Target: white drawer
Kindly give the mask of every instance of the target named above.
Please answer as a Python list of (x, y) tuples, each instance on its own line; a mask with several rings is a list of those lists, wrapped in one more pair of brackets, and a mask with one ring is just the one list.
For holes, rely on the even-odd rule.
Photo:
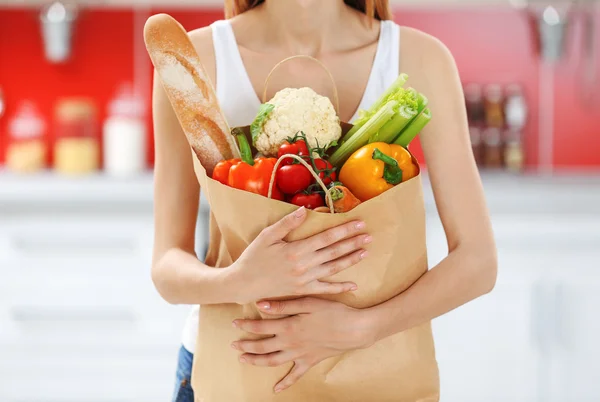
[(87, 349), (77, 347), (48, 349), (33, 346), (0, 350), (3, 357), (0, 361), (0, 376), (2, 383), (0, 390), (0, 399), (4, 402), (41, 401), (104, 402), (129, 401), (133, 402), (146, 401), (169, 401), (173, 390), (178, 346), (175, 344), (168, 347), (116, 349), (107, 348)]
[(55, 220), (48, 217), (41, 220), (24, 219), (17, 222), (3, 222), (0, 231), (0, 249), (6, 251), (3, 258), (3, 266), (10, 264), (21, 270), (27, 270), (33, 273), (49, 269), (84, 269), (90, 265), (93, 269), (103, 264), (102, 271), (111, 271), (116, 267), (121, 267), (117, 262), (132, 259), (139, 259), (150, 262), (152, 251), (152, 223), (146, 220), (84, 219), (76, 217)]

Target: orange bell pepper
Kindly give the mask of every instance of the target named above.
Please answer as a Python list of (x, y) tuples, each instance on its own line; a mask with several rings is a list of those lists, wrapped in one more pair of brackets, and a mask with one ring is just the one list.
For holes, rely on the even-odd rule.
[[(242, 133), (237, 135), (242, 158), (238, 159), (223, 160), (216, 165), (211, 178), (231, 187), (261, 195), (267, 197), (268, 193), (271, 176), (278, 159), (261, 157), (253, 160), (251, 150), (245, 135)], [(272, 196), (273, 199), (280, 200), (284, 199), (283, 195), (276, 185), (274, 185)]]
[(392, 188), (396, 185), (408, 180), (418, 175), (419, 167), (413, 161), (411, 154), (403, 147), (399, 145), (376, 142), (364, 146), (355, 152), (344, 164), (340, 172), (339, 179), (359, 200), (363, 202), (375, 197)]

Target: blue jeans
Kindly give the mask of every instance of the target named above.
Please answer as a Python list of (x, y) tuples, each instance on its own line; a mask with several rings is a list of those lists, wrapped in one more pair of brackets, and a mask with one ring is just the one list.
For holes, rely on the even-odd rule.
[(194, 402), (194, 396), (191, 384), (191, 379), (193, 358), (193, 354), (182, 346), (179, 352), (177, 368), (175, 389), (172, 401), (175, 402)]

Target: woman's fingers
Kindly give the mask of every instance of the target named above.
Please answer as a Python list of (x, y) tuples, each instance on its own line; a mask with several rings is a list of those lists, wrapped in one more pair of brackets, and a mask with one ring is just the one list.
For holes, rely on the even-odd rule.
[(290, 332), (294, 323), (292, 317), (286, 318), (268, 320), (251, 320), (239, 319), (233, 321), (233, 325), (237, 328), (250, 333), (261, 335), (275, 335)]
[(232, 343), (233, 348), (242, 352), (251, 354), (260, 355), (268, 354), (280, 351), (282, 350), (284, 346), (282, 343), (280, 338), (276, 337), (273, 337), (265, 339), (259, 340), (255, 340), (237, 341)]
[(243, 354), (239, 359), (241, 363), (250, 364), (255, 366), (272, 367), (280, 366), (284, 364), (288, 363), (294, 360), (295, 356), (289, 350), (284, 352), (278, 352), (267, 354), (262, 355), (248, 354)]
[(361, 249), (372, 242), (371, 236), (367, 235), (360, 235), (340, 241), (316, 252), (315, 254), (314, 265), (329, 263), (335, 263), (344, 256)]
[(292, 231), (300, 226), (304, 222), (307, 215), (307, 211), (303, 206), (292, 213), (286, 216), (274, 224), (264, 229), (259, 236), (260, 238), (268, 243), (274, 243), (282, 240)]
[(308, 272), (307, 274), (310, 281), (315, 281), (332, 276), (358, 263), (368, 256), (368, 252), (361, 249), (336, 260), (328, 262), (317, 267)]
[(351, 282), (333, 283), (317, 281), (314, 281), (307, 285), (307, 294), (312, 295), (330, 295), (339, 294), (343, 293), (357, 290), (357, 285)]
[(365, 223), (361, 221), (353, 221), (348, 223), (329, 229), (303, 240), (291, 243), (297, 246), (302, 250), (310, 252), (325, 248), (351, 236), (358, 234), (365, 228)]
[(294, 384), (308, 371), (310, 367), (306, 364), (300, 363), (295, 362), (294, 366), (285, 378), (276, 385), (274, 389), (276, 393), (280, 392), (288, 388)]

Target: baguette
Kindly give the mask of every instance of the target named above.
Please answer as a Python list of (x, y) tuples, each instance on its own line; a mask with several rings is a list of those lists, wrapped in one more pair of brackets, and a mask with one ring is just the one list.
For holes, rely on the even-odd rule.
[(199, 57), (185, 29), (177, 21), (167, 14), (158, 14), (149, 18), (144, 29), (144, 37), (147, 50), (173, 108), (183, 129), (192, 149), (210, 177), (214, 167), (220, 161), (239, 157), (240, 153), (217, 99), (216, 95)]

